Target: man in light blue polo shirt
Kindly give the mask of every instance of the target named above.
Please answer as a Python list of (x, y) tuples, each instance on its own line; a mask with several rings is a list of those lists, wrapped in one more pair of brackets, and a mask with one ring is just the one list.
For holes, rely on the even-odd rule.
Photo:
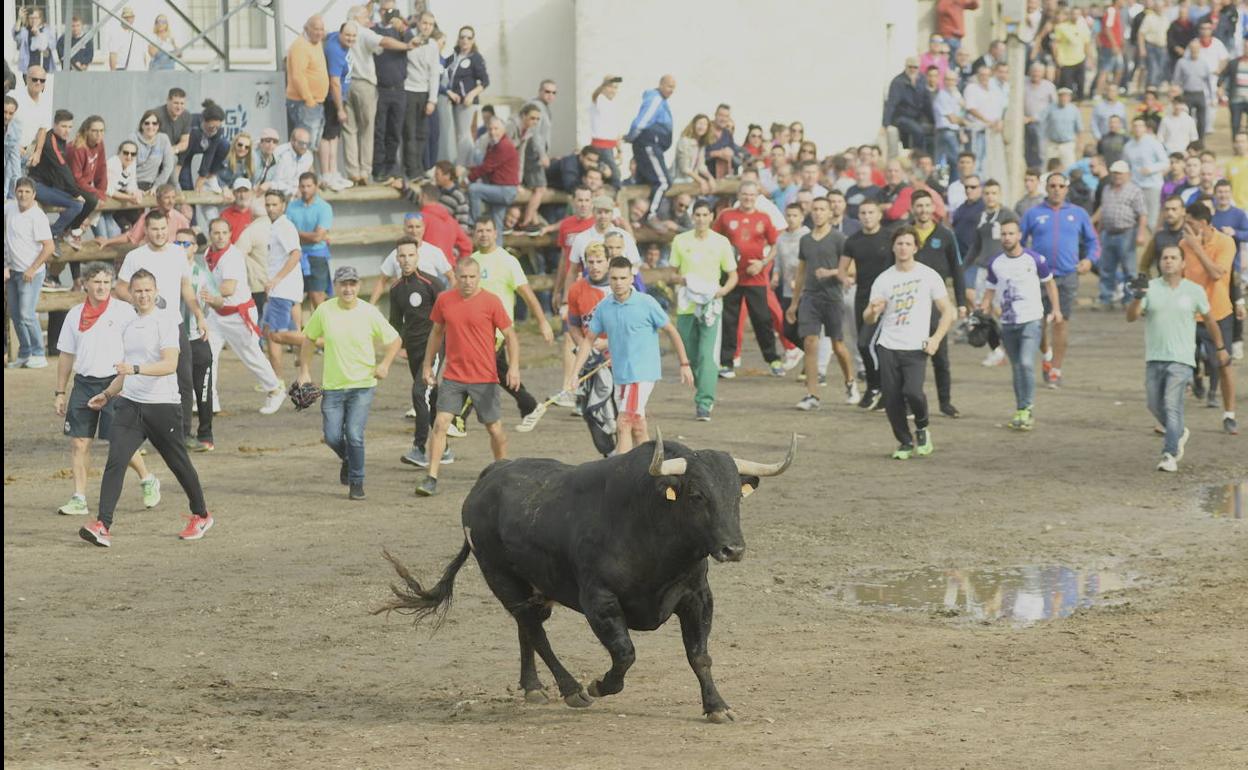
[(298, 197), (287, 205), (286, 215), (298, 230), (302, 253), (301, 265), (304, 277), (304, 289), (314, 309), (332, 295), (333, 287), (329, 265), (330, 255), (328, 234), (333, 224), (333, 213), (331, 205), (318, 195), (318, 177), (311, 171), (299, 175)]
[(1123, 157), (1130, 167), (1133, 181), (1144, 193), (1149, 230), (1157, 226), (1162, 204), (1162, 189), (1165, 181), (1164, 176), (1169, 166), (1169, 158), (1164, 146), (1152, 132), (1146, 119), (1141, 116), (1133, 119), (1131, 126), (1131, 139), (1124, 144)]
[[(615, 395), (619, 412), (616, 454), (622, 454), (649, 440), (644, 408), (654, 387), (661, 376), (661, 358), (658, 330), (667, 332), (680, 362), (680, 377), (682, 384), (692, 387), (694, 382), (689, 360), (678, 331), (665, 312), (652, 297), (633, 288), (633, 264), (625, 257), (615, 257), (609, 262), (608, 276), (611, 292), (595, 308), (588, 327), (591, 338), (606, 333), (616, 391)], [(571, 372), (581, 372), (593, 346), (581, 345)], [(565, 384), (565, 390), (575, 391), (576, 382), (574, 373)]]

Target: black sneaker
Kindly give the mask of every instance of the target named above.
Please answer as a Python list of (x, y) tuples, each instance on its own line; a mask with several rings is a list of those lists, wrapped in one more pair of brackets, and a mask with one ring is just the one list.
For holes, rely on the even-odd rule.
[(431, 476), (427, 476), (415, 489), (415, 495), (427, 497), (436, 494), (437, 488), (437, 479)]
[[(960, 418), (960, 412), (951, 402), (947, 402), (940, 404), (939, 409), (942, 414), (948, 417), (955, 419)], [(921, 440), (919, 443), (923, 443)]]
[(364, 500), (366, 497), (364, 487), (362, 482), (354, 482), (349, 484), (349, 494), (348, 496), (350, 500)]
[(857, 406), (862, 409), (869, 410), (873, 409), (879, 404), (882, 399), (882, 393), (878, 390), (874, 390), (868, 389)]
[(348, 461), (342, 460), (340, 468), (340, 484), (345, 485), (349, 485), (348, 472)]
[(1206, 393), (1206, 389), (1204, 384), (1203, 377), (1198, 375), (1192, 378), (1191, 389), (1193, 396), (1197, 399), (1205, 398)]

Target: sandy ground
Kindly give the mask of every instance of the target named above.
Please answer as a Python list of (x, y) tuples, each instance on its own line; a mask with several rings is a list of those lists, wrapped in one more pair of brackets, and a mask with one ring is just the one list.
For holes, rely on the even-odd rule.
[[(1037, 430), (1020, 436), (1001, 427), (1013, 408), (1008, 368), (980, 368), (981, 350), (954, 347), (955, 400), (966, 416), (934, 421), (935, 455), (901, 464), (887, 459), (893, 443), (884, 419), (842, 404), (834, 389), (818, 414), (795, 412), (799, 386), (759, 375), (722, 383), (714, 423), (694, 423), (690, 396), (670, 381), (660, 386), (651, 408), (666, 437), (762, 460), (778, 459), (792, 430), (802, 435), (797, 464), (742, 505), (747, 559), (709, 571), (717, 602), (712, 648), (719, 687), (739, 716), (735, 725), (706, 724), (674, 621), (655, 633), (634, 635), (639, 654), (624, 691), (584, 710), (524, 704), (515, 691), (518, 671), (514, 625), (486, 588), (471, 560), (459, 577), (456, 605), (439, 634), (413, 629), (405, 618), (370, 617), (394, 575), (379, 553), (384, 545), (422, 577), (435, 577), (460, 544), (459, 505), (489, 453), (483, 429), (453, 444), (460, 459), (444, 473), (441, 496), (425, 501), (412, 497), (418, 474), (396, 462), (410, 441), (405, 366), (381, 386), (369, 427), (368, 502), (348, 504), (314, 413), (259, 417), (249, 378), (229, 359), (215, 454), (195, 457), (218, 525), (198, 544), (177, 541), (185, 499), (159, 459), (149, 458), (165, 482), (161, 506), (144, 512), (131, 476), (107, 551), (78, 540), (79, 521), (52, 514), (70, 493), (67, 446), (51, 408), (53, 369), (4, 374), (4, 759), (12, 767), (621, 767), (1139, 767), (1242, 768), (1248, 765), (1248, 552), (1244, 520), (1211, 516), (1200, 507), (1201, 488), (1248, 478), (1246, 439), (1221, 434), (1218, 413), (1188, 400), (1192, 437), (1181, 474), (1156, 473), (1158, 446), (1142, 401), (1142, 327), (1086, 310), (1076, 317), (1064, 390), (1038, 392)], [(1125, 576), (1125, 589), (1105, 594), (1110, 603), (1027, 628), (946, 611), (882, 611), (845, 602), (841, 588), (877, 568), (989, 569), (1056, 564)], [(556, 409), (529, 435), (511, 433), (511, 454), (589, 461), (592, 452), (584, 426)], [(563, 609), (547, 624), (556, 652), (583, 682), (605, 672), (609, 660), (579, 615)], [(551, 392), (559, 374), (549, 365), (524, 372), (535, 393)], [(746, 365), (762, 369), (757, 353), (748, 351)]]

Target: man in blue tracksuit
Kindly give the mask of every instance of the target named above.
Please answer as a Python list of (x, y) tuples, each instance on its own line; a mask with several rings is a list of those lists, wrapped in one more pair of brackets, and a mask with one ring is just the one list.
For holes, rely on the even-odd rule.
[(625, 140), (631, 142), (637, 167), (637, 179), (652, 185), (650, 203), (645, 221), (656, 220), (665, 192), (670, 186), (671, 180), (662, 155), (671, 145), (673, 130), (673, 121), (668, 101), (675, 88), (675, 81), (673, 75), (664, 75), (660, 80), (658, 87), (644, 92), (639, 113), (632, 123)]
[[(1245, 302), (1238, 277), (1241, 273), (1241, 250), (1244, 244), (1248, 242), (1248, 213), (1234, 205), (1230, 182), (1221, 178), (1214, 186), (1214, 210), (1212, 222), (1215, 229), (1227, 234), (1235, 240), (1237, 248), (1233, 264), (1230, 292), (1233, 305), (1238, 308)], [(1229, 350), (1235, 343), (1242, 350), (1243, 322), (1237, 313), (1233, 322), (1233, 340), (1226, 343)], [(1217, 383), (1216, 378), (1211, 383), (1210, 396)]]
[[(1076, 301), (1079, 275), (1086, 274), (1100, 257), (1100, 247), (1096, 232), (1086, 211), (1066, 201), (1069, 180), (1060, 172), (1053, 172), (1048, 175), (1046, 200), (1026, 212), (1021, 223), (1023, 241), (1033, 250), (1046, 257), (1053, 267), (1054, 278), (1058, 291), (1062, 321), (1053, 321), (1051, 335), (1046, 323), (1042, 342), (1045, 358), (1043, 365), (1045, 381), (1050, 388), (1060, 388), (1062, 376), (1061, 370), (1067, 349), (1069, 323)], [(1052, 313), (1045, 298), (1046, 316)]]

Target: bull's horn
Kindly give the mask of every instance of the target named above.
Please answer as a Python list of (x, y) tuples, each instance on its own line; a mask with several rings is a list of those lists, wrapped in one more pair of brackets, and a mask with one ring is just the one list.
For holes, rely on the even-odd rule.
[(785, 459), (779, 463), (773, 464), (767, 464), (733, 458), (738, 470), (741, 475), (749, 475), (761, 477), (776, 476), (782, 474), (791, 464), (794, 459), (797, 445), (797, 434), (793, 433), (791, 443)]
[(650, 476), (682, 475), (687, 471), (687, 461), (683, 458), (664, 459), (664, 451), (661, 430), (656, 429), (656, 436), (654, 453), (649, 468)]

